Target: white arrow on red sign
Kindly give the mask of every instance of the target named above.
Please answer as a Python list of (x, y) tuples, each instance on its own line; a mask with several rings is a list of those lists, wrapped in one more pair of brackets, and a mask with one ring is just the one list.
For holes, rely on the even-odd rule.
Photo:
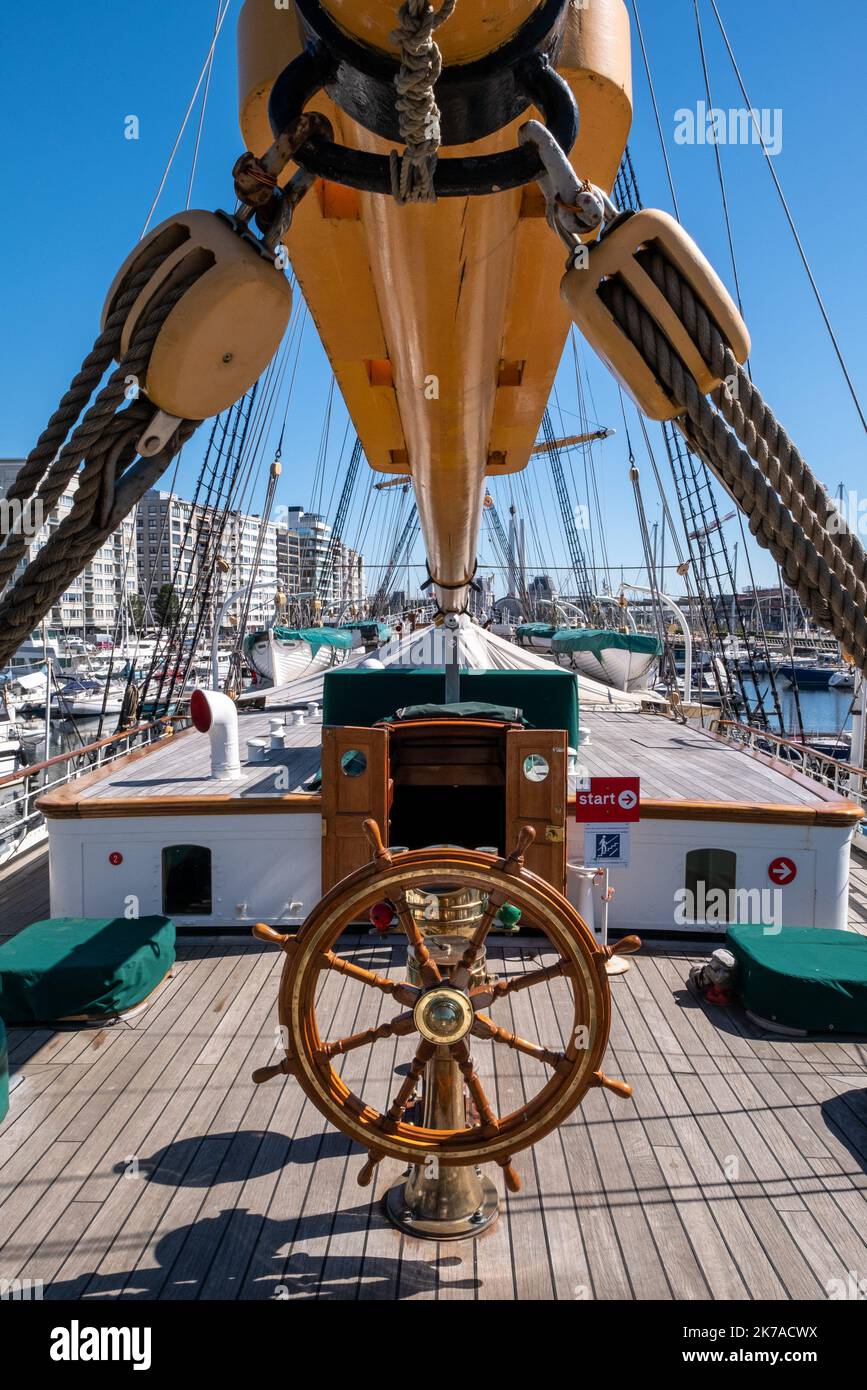
[(779, 856), (770, 863), (768, 870), (768, 874), (772, 881), (782, 886), (793, 881), (797, 874), (797, 867), (793, 860), (785, 856)]

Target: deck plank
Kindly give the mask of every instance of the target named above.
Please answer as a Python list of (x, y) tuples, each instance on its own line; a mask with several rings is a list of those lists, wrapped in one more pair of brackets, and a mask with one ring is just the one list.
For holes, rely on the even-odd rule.
[(0, 945), (32, 923), (50, 917), (48, 851), (47, 845), (0, 868)]
[[(709, 1008), (686, 991), (689, 955), (650, 953), (613, 984), (615, 1019), (605, 1070), (635, 1087), (631, 1103), (596, 1090), (558, 1131), (516, 1160), (525, 1188), (506, 1199), (498, 1226), (475, 1245), (430, 1245), (404, 1239), (387, 1224), (377, 1201), (400, 1174), (399, 1164), (383, 1162), (373, 1191), (355, 1186), (362, 1155), (330, 1128), (290, 1079), (254, 1089), (249, 1073), (273, 1054), (280, 953), (227, 945), (181, 947), (182, 969), (134, 1026), (49, 1035), (43, 1030), (10, 1030), (10, 1042), (23, 1076), (0, 1134), (0, 1266), (13, 1277), (43, 1278), (46, 1298), (77, 1297), (412, 1299), (825, 1298), (827, 1282), (867, 1262), (867, 1122), (862, 1053), (830, 1042), (818, 1048), (764, 1036), (735, 1012)], [(563, 980), (510, 997), (497, 1007), (503, 1025), (557, 1046), (566, 1016)], [(331, 1037), (391, 1016), (394, 1001), (340, 977), (329, 979), (319, 1003)], [(520, 1104), (538, 1083), (538, 1065), (505, 1047), (478, 1047), (479, 1074), (500, 1112)], [(387, 1042), (348, 1055), (342, 1063), (348, 1083), (381, 1106), (410, 1044)], [(403, 973), (403, 947), (371, 939), (345, 949), (379, 970)], [(491, 949), (500, 974), (534, 968), (540, 949), (512, 944)], [(126, 1158), (139, 1158), (139, 1178), (123, 1175)]]

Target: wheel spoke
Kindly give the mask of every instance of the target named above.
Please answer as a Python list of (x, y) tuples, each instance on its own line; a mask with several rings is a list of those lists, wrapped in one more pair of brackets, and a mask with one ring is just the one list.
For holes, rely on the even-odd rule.
[(332, 1042), (324, 1043), (321, 1048), (321, 1055), (328, 1060), (336, 1055), (344, 1054), (362, 1047), (369, 1046), (380, 1040), (406, 1035), (414, 1031), (415, 1025), (412, 1010), (399, 1015), (390, 1022)]
[(483, 916), (464, 951), (460, 961), (451, 976), (451, 982), (456, 988), (465, 989), (470, 980), (472, 968), (498, 913), (505, 903), (507, 899), (505, 894), (490, 894)]
[(489, 1102), (481, 1082), (474, 1068), (468, 1045), (463, 1042), (452, 1049), (452, 1054), (459, 1067), (482, 1121), (482, 1130), (485, 1137), (492, 1137), (499, 1132), (499, 1122)]
[(570, 963), (563, 957), (548, 967), (524, 974), (514, 976), (507, 980), (500, 980), (490, 985), (482, 985), (470, 990), (470, 999), (476, 1009), (487, 1007), (495, 1000), (568, 974), (570, 969)]
[(396, 997), (398, 1002), (413, 1007), (421, 991), (403, 981), (394, 980), (367, 970), (329, 951), (322, 952), (328, 969), (339, 972), (364, 984)]
[(425, 1039), (421, 1042), (410, 1066), (409, 1071), (386, 1114), (382, 1118), (381, 1127), (391, 1128), (399, 1122), (409, 1100), (427, 1062), (437, 1049), (434, 1044)]
[(413, 915), (405, 895), (401, 895), (395, 902), (395, 908), (401, 927), (414, 950), (421, 974), (426, 983), (438, 983), (442, 980), (441, 972), (430, 954), (423, 935)]
[(480, 1013), (476, 1015), (476, 1020), (472, 1030), (473, 1034), (478, 1037), (492, 1040), (531, 1057), (556, 1070), (567, 1060), (564, 1053), (551, 1051), (537, 1044), (524, 1039), (497, 1025), (485, 1015)]

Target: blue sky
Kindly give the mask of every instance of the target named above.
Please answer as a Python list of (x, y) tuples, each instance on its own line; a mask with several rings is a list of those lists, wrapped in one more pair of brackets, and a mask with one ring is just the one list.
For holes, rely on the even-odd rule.
[[(210, 42), (217, 0), (152, 0), (126, 8), (107, 0), (41, 0), (41, 4), (5, 8), (0, 46), (3, 176), (7, 210), (0, 227), (5, 331), (0, 349), (0, 457), (25, 455), (94, 338), (101, 302), (117, 267), (137, 240)], [(863, 115), (867, 11), (853, 0), (827, 0), (820, 10), (808, 0), (717, 0), (754, 105), (782, 111), (783, 143), (776, 166), (857, 388), (867, 398), (863, 230), (865, 222)], [(827, 486), (861, 489), (865, 438), (780, 208), (759, 148), (735, 146), (722, 149), (756, 382)], [(692, 0), (638, 0), (683, 222), (731, 286), (731, 273), (712, 147), (674, 145), (675, 112), (704, 98)], [(594, 450), (610, 562), (634, 566), (641, 564), (619, 396), (608, 374), (583, 351), (596, 419), (619, 432)], [(230, 206), (232, 163), (240, 151), (233, 33), (241, 0), (233, 0), (217, 49), (192, 205)], [(329, 371), (314, 332), (307, 326), (289, 416), (279, 503), (308, 505), (329, 390)], [(634, 46), (635, 118), (630, 143), (645, 204), (672, 209), (637, 39)], [(700, 0), (715, 104), (724, 108), (743, 106), (708, 1)], [(544, 464), (534, 463), (526, 484), (551, 505), (530, 544), (529, 563), (566, 561)], [(192, 120), (157, 210), (157, 222), (185, 203), (198, 114)], [(380, 496), (368, 511), (367, 558), (373, 565), (383, 560), (401, 501)], [(633, 410), (627, 413), (651, 523), (661, 514)], [(325, 502), (346, 438), (346, 415), (338, 399), (332, 412)], [(571, 354), (567, 354), (557, 382), (565, 429), (575, 429), (576, 394)], [(182, 460), (179, 491), (191, 493), (206, 433), (204, 428)], [(758, 582), (774, 577), (768, 559), (755, 551)], [(260, 499), (276, 435), (263, 448)], [(361, 486), (347, 539), (355, 540), (363, 499)], [(139, 140), (123, 138), (128, 115), (139, 118)], [(495, 563), (489, 541), (482, 537), (481, 567)], [(583, 456), (572, 456), (575, 479), (584, 479)], [(650, 431), (660, 464), (665, 464), (657, 427)], [(496, 500), (506, 510), (509, 485), (499, 483)], [(738, 538), (737, 521), (725, 527), (732, 545)]]

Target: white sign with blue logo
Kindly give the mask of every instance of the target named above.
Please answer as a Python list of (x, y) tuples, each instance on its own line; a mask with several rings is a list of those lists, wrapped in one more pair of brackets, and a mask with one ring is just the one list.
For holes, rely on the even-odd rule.
[(585, 826), (584, 862), (587, 867), (627, 867), (629, 862), (629, 849), (630, 829), (628, 825), (621, 826), (604, 824)]

